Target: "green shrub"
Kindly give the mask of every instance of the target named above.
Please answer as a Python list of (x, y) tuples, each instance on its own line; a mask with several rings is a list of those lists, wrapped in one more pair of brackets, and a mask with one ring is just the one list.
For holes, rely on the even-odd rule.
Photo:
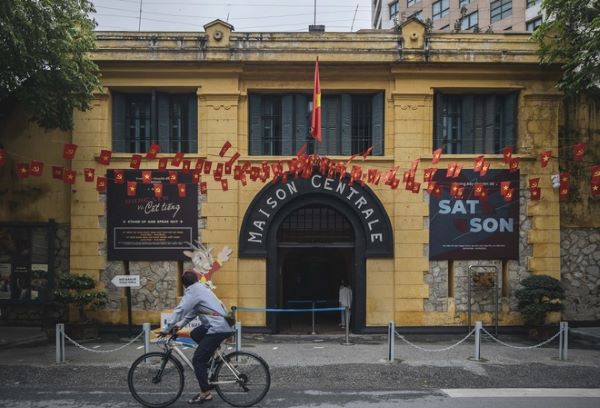
[(546, 317), (548, 313), (562, 311), (564, 307), (561, 301), (565, 298), (564, 289), (559, 280), (546, 275), (533, 275), (521, 281), (522, 288), (517, 290), (515, 294), (517, 299), (519, 300), (518, 307), (527, 324), (535, 326), (543, 325)]
[(86, 322), (90, 320), (85, 313), (85, 308), (88, 306), (94, 309), (103, 306), (107, 300), (107, 295), (105, 291), (101, 290), (94, 290), (96, 283), (91, 277), (84, 275), (74, 275), (68, 274), (60, 277), (58, 283), (57, 288), (54, 292), (54, 298), (55, 302), (67, 305), (72, 304), (77, 305), (79, 312), (79, 317), (82, 322)]

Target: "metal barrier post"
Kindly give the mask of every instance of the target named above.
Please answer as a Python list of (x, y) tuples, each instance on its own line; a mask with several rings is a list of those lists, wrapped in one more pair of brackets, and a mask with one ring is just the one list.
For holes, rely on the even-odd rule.
[(566, 361), (567, 360), (568, 348), (568, 322), (561, 322), (560, 324), (560, 328), (561, 332), (560, 339), (561, 339), (559, 347), (560, 347), (560, 351), (559, 356), (560, 360)]
[(316, 335), (317, 334), (315, 330), (315, 303), (316, 302), (312, 301), (312, 330), (311, 334), (314, 335)]
[(388, 360), (389, 362), (393, 362), (395, 358), (395, 323), (391, 320), (388, 324)]
[(480, 321), (476, 321), (475, 326), (475, 351), (474, 360), (479, 361), (480, 359), (480, 353), (481, 349), (480, 345), (481, 335), (482, 322)]
[(65, 353), (64, 330), (64, 324), (58, 323), (60, 324), (56, 324), (55, 334), (56, 348), (56, 363), (65, 363)]
[(349, 312), (349, 308), (347, 307), (345, 307), (344, 322), (345, 320), (345, 342), (341, 344), (345, 345), (349, 345), (353, 344), (349, 342)]
[(149, 352), (150, 344), (150, 330), (151, 328), (150, 323), (143, 323), (144, 341), (144, 354), (145, 354)]
[(235, 337), (235, 345), (236, 351), (240, 351), (241, 349), (242, 335), (242, 327), (241, 322), (237, 321), (236, 320), (235, 328), (236, 332)]

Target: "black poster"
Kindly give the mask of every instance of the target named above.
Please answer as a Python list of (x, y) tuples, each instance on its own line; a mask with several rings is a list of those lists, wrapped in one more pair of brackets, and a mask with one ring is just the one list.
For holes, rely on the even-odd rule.
[[(519, 255), (519, 172), (512, 173), (507, 170), (491, 170), (483, 177), (471, 170), (463, 170), (458, 178), (447, 178), (445, 169), (439, 169), (434, 176), (434, 181), (443, 186), (443, 192), (438, 199), (434, 194), (430, 194), (429, 215), (430, 219), (429, 234), (430, 243), (429, 252), (429, 260), (487, 260), (518, 259)], [(464, 187), (463, 199), (457, 199), (449, 194), (453, 181)], [(488, 193), (487, 201), (477, 198), (474, 191), (475, 183), (482, 183)], [(512, 189), (512, 199), (507, 201), (500, 193), (502, 181), (510, 181), (510, 189)]]
[[(171, 184), (168, 179), (169, 171), (152, 171), (152, 183), (142, 183), (142, 170), (123, 170), (124, 182), (120, 184), (114, 182), (114, 170), (109, 170), (107, 176), (107, 222), (108, 260), (156, 261), (161, 260), (186, 260), (183, 250), (189, 249), (198, 237), (198, 185), (192, 182), (191, 174), (177, 171), (177, 183)], [(162, 184), (162, 197), (155, 196), (154, 185), (158, 183)], [(128, 195), (128, 188), (134, 186), (128, 182), (135, 182), (135, 194)], [(180, 184), (185, 185), (185, 193), (180, 193)]]

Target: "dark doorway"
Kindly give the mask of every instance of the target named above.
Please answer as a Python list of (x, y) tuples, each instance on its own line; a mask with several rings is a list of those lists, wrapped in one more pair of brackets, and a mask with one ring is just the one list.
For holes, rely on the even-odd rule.
[[(278, 307), (288, 309), (319, 308), (338, 307), (339, 287), (342, 281), (352, 284), (354, 280), (354, 235), (352, 226), (343, 214), (330, 207), (322, 205), (309, 205), (293, 211), (282, 222), (277, 233), (279, 274)], [(283, 333), (301, 333), (312, 332), (313, 313), (292, 312), (282, 314), (279, 319), (279, 331)], [(330, 312), (315, 312), (315, 330), (320, 333), (341, 331), (341, 314), (338, 310)]]

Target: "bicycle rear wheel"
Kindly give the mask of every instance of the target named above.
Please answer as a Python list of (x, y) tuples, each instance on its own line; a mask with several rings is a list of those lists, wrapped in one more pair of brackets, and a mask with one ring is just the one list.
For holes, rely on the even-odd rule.
[(223, 356), (225, 362), (221, 361), (215, 371), (215, 380), (213, 383), (218, 394), (226, 403), (236, 407), (248, 407), (258, 403), (264, 398), (270, 387), (270, 372), (267, 363), (261, 358), (254, 354), (246, 352), (233, 352)]
[(128, 373), (128, 383), (129, 389), (132, 395), (138, 402), (147, 407), (156, 408), (166, 407), (176, 401), (180, 396), (183, 390), (184, 384), (184, 378), (183, 369), (180, 363), (174, 357), (161, 352), (152, 352), (140, 356), (131, 366)]

